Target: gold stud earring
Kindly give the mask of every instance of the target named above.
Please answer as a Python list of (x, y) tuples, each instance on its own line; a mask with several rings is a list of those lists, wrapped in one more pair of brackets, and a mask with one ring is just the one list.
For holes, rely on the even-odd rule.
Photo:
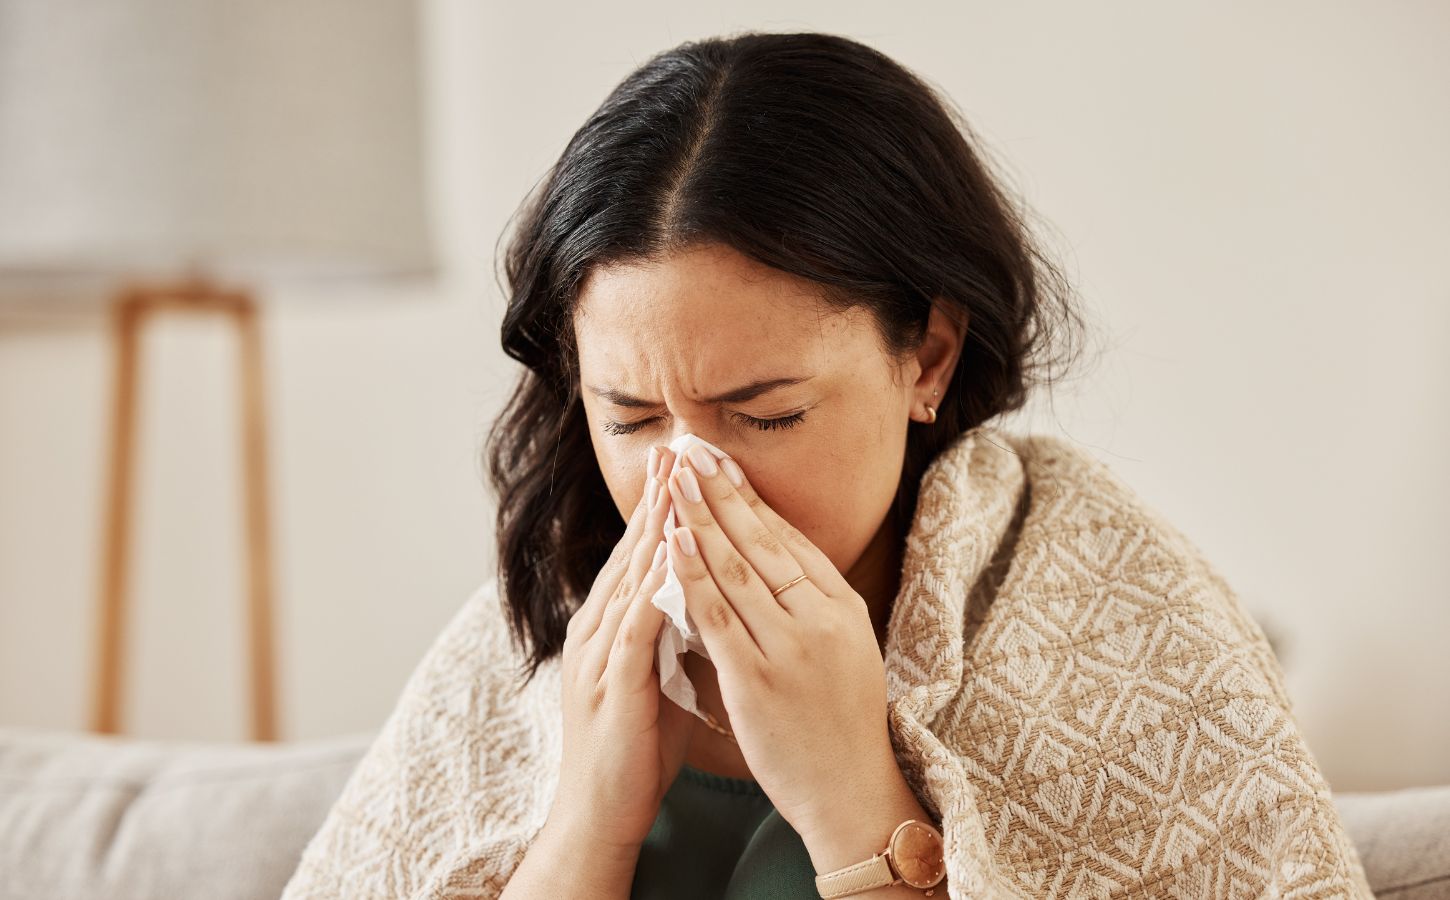
[[(929, 418), (926, 424), (934, 424), (937, 418), (937, 415), (935, 407), (928, 405), (924, 405)], [(940, 390), (934, 388), (932, 394), (933, 398), (937, 396)]]

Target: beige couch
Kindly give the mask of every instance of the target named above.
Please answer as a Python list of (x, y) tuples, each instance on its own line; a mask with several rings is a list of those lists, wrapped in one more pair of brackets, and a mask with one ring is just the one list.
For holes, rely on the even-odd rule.
[[(0, 900), (124, 900), (188, 898), (215, 900), (275, 900), (292, 872), (304, 847), (373, 737), (365, 732), (323, 740), (275, 744), (231, 744), (142, 740), (0, 727)], [(1338, 795), (1337, 801), (1378, 895), (1400, 900), (1450, 899), (1450, 786), (1381, 793)]]

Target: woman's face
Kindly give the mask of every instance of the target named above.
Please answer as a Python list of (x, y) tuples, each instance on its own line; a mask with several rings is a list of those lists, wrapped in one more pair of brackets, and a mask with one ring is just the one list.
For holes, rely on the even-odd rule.
[[(758, 263), (722, 245), (703, 245), (651, 262), (594, 269), (583, 284), (574, 322), (585, 410), (598, 463), (621, 517), (627, 518), (643, 492), (649, 448), (691, 431), (735, 458), (763, 500), (825, 552), (841, 572), (848, 573), (884, 522), (899, 483), (909, 416), (944, 396), (960, 342), (954, 328), (934, 309), (928, 340), (897, 369), (881, 348), (868, 310), (857, 308), (841, 313), (815, 300), (812, 283)], [(749, 384), (778, 381), (764, 390), (743, 392)]]

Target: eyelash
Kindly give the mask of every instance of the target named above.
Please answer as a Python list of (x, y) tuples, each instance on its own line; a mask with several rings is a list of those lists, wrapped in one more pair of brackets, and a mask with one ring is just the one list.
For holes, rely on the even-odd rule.
[[(805, 412), (800, 412), (789, 415), (770, 419), (763, 419), (741, 414), (735, 414), (736, 418), (746, 424), (763, 431), (770, 431), (794, 427), (804, 420)], [(603, 429), (608, 433), (618, 435), (626, 435), (635, 432), (652, 420), (647, 419), (640, 422), (628, 423), (609, 421), (604, 424)]]

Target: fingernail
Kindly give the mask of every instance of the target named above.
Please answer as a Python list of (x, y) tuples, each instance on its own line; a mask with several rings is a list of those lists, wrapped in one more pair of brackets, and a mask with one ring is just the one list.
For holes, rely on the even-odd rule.
[(697, 546), (691, 531), (686, 527), (681, 526), (675, 529), (674, 533), (682, 551), (688, 556), (693, 557), (697, 555)]
[(720, 466), (728, 478), (734, 486), (739, 487), (743, 486), (744, 482), (744, 478), (743, 473), (739, 466), (731, 458), (723, 458), (720, 462)]
[(714, 476), (719, 470), (714, 455), (701, 445), (696, 444), (688, 450), (688, 455), (694, 467), (706, 476)]
[(693, 502), (699, 502), (703, 499), (698, 482), (692, 470), (688, 468), (681, 468), (677, 477), (681, 488), (687, 499)]
[(657, 447), (651, 446), (648, 456), (646, 477), (654, 477), (660, 455)]
[(658, 479), (650, 477), (648, 482), (646, 491), (647, 501), (646, 505), (648, 509), (653, 509), (657, 498), (657, 492), (659, 485)]
[(662, 540), (658, 545), (652, 561), (651, 570), (659, 568), (666, 556), (666, 543)]

